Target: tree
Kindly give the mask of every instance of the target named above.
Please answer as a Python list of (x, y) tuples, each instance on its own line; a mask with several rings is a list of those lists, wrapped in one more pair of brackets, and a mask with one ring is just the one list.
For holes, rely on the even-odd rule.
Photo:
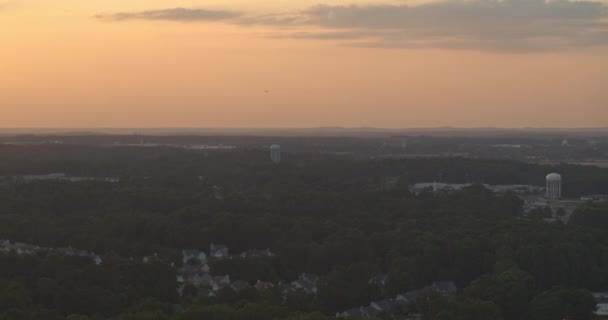
[(85, 315), (81, 315), (73, 314), (66, 317), (65, 320), (89, 320), (91, 319), (87, 316)]
[(490, 301), (486, 301), (464, 297), (445, 297), (429, 290), (425, 290), (419, 294), (416, 300), (416, 308), (422, 315), (422, 320), (498, 320), (502, 319), (499, 307), (494, 303)]
[(592, 295), (589, 291), (582, 289), (572, 289), (559, 287), (554, 288), (543, 292), (539, 294), (532, 300), (530, 310), (530, 319), (539, 320), (567, 319), (576, 320), (589, 320), (594, 319), (594, 312), (596, 308), (596, 303)]
[(325, 312), (335, 312), (358, 306), (369, 304), (371, 293), (371, 288), (369, 284), (369, 280), (372, 274), (370, 265), (365, 263), (359, 263), (350, 266), (347, 268), (339, 267), (326, 276), (320, 279), (318, 289), (318, 297), (320, 305)]
[(0, 280), (0, 310), (7, 310), (13, 308), (24, 308), (30, 304), (30, 298), (29, 294), (26, 289), (23, 285), (17, 282), (13, 281), (4, 281)]
[(533, 279), (531, 275), (517, 268), (511, 268), (511, 269), (498, 273), (489, 274), (482, 276), (473, 282), (464, 292), (467, 296), (483, 300), (491, 301), (500, 306), (501, 311), (504, 319), (523, 319), (527, 313), (529, 303), (534, 294)]

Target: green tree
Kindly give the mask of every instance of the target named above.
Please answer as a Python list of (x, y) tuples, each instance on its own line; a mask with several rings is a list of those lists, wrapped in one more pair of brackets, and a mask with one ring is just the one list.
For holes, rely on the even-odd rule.
[(539, 320), (565, 319), (578, 320), (589, 320), (594, 319), (594, 312), (596, 308), (596, 303), (592, 295), (589, 291), (582, 289), (571, 289), (559, 287), (554, 288), (543, 292), (534, 297), (531, 303), (530, 310), (530, 319)]
[(533, 283), (533, 279), (531, 275), (517, 268), (512, 268), (502, 272), (482, 276), (473, 282), (469, 287), (465, 289), (465, 295), (482, 300), (492, 301), (499, 306), (505, 319), (523, 319), (526, 315), (528, 311), (528, 305), (535, 293)]
[(6, 281), (0, 280), (0, 310), (7, 310), (13, 308), (25, 308), (31, 303), (30, 296), (25, 287), (21, 283), (13, 281)]
[(321, 308), (327, 312), (335, 312), (357, 306), (365, 305), (369, 304), (371, 293), (371, 287), (369, 284), (369, 280), (372, 274), (371, 265), (364, 263), (360, 263), (349, 266), (349, 268), (339, 267), (326, 276), (320, 279), (318, 289), (318, 297)]
[(65, 320), (89, 320), (91, 319), (87, 316), (85, 315), (81, 315), (73, 314), (66, 317)]

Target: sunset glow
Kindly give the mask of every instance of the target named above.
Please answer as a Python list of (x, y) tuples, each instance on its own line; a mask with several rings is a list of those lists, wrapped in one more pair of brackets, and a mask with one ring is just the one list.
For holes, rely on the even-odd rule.
[(604, 2), (486, 0), (429, 2), (374, 1), (285, 1), (108, 0), (0, 0), (0, 127), (300, 127), (333, 126), (413, 127), (457, 126), (462, 127), (608, 127), (608, 4)]

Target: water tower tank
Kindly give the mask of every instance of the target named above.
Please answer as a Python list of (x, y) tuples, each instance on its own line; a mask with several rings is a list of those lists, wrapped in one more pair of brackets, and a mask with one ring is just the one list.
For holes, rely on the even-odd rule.
[(547, 193), (546, 194), (548, 199), (557, 199), (561, 198), (561, 184), (562, 178), (560, 174), (555, 173), (551, 173), (546, 176), (546, 189)]
[(280, 163), (281, 159), (281, 148), (280, 146), (275, 144), (270, 147), (270, 154), (271, 160), (275, 163)]

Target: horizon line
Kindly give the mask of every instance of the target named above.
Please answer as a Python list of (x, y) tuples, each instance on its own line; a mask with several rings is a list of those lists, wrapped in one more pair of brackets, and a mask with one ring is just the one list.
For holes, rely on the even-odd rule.
[(193, 126), (95, 126), (88, 127), (70, 126), (51, 126), (47, 127), (43, 126), (38, 127), (34, 126), (12, 127), (0, 127), (0, 131), (23, 130), (135, 130), (133, 129), (142, 130), (316, 130), (320, 129), (331, 130), (382, 130), (386, 131), (399, 130), (444, 130), (448, 129), (459, 130), (552, 130), (608, 130), (608, 125), (606, 126), (591, 126), (587, 127), (579, 126), (568, 127), (550, 126), (545, 127), (543, 126), (538, 127), (530, 126), (515, 126), (511, 127), (505, 126), (475, 126), (471, 127), (465, 126), (433, 126), (411, 127), (387, 127), (365, 126), (294, 126), (290, 127), (260, 126), (220, 126), (216, 127), (210, 126), (203, 126), (199, 127)]

